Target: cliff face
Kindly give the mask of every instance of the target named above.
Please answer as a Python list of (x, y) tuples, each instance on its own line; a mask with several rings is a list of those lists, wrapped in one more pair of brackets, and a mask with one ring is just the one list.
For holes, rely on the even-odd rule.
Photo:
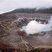
[[(26, 37), (27, 34), (23, 31), (20, 30), (22, 27), (23, 26), (27, 25), (28, 22), (32, 20), (37, 20), (37, 19), (42, 22), (46, 23), (49, 19), (51, 17), (48, 17), (52, 15), (48, 14), (37, 14), (39, 13), (30, 14), (24, 13), (26, 14), (22, 13), (24, 14), (18, 13), (14, 13), (16, 14), (12, 13), (14, 14), (2, 15), (0, 17), (0, 42), (3, 44), (8, 46), (9, 47), (19, 49), (26, 50), (30, 51), (28, 50), (31, 50), (35, 48), (40, 48), (38, 47), (43, 48), (52, 48), (52, 31), (47, 32), (43, 32), (31, 35), (27, 36)], [(44, 20), (46, 21), (41, 21)]]

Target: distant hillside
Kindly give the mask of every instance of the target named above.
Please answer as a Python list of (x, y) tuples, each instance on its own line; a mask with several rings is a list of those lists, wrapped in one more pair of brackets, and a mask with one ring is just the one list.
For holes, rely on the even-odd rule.
[(40, 9), (35, 12), (42, 13), (52, 13), (52, 8), (46, 8), (44, 9)]
[(34, 13), (36, 10), (36, 8), (33, 9), (29, 8), (25, 8), (27, 9), (21, 8), (23, 9), (17, 9), (11, 12), (12, 13)]
[(52, 8), (47, 8), (41, 9), (41, 8), (37, 10), (36, 9), (36, 8), (31, 9), (33, 8), (22, 8), (20, 9), (16, 9), (10, 12), (4, 13), (5, 14), (16, 13), (48, 13), (52, 14)]

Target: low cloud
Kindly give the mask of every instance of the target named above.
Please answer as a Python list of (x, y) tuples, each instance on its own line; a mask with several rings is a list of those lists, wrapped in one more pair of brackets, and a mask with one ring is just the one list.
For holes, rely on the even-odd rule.
[(14, 9), (19, 8), (38, 8), (36, 9), (40, 8), (45, 7), (45, 8), (52, 7), (52, 0), (0, 0), (0, 14), (3, 13), (14, 10)]

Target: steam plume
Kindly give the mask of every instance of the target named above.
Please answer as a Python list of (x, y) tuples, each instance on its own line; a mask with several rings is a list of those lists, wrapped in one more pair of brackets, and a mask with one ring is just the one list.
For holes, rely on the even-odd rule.
[(28, 26), (23, 26), (22, 29), (28, 34), (33, 34), (43, 32), (52, 30), (52, 15), (50, 19), (48, 22), (48, 24), (41, 24), (34, 20), (30, 21), (27, 25)]

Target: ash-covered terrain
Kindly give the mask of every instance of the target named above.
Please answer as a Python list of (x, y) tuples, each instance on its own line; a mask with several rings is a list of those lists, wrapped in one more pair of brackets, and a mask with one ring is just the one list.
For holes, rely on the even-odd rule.
[[(0, 15), (0, 43), (3, 45), (7, 45), (5, 47), (9, 47), (18, 49), (27, 50), (27, 51), (31, 50), (35, 48), (52, 48), (52, 30), (44, 32), (37, 33), (33, 34), (31, 34), (27, 36), (27, 33), (21, 30), (22, 26), (26, 26), (31, 20), (35, 20), (39, 23), (44, 24), (48, 24), (48, 22), (50, 18), (50, 17), (52, 14), (45, 14), (41, 13), (43, 14), (37, 13), (32, 13), (34, 14), (30, 13), (31, 14), (23, 13), (11, 13), (13, 14), (9, 14), (5, 15), (7, 14), (3, 15), (5, 14)], [(2, 46), (0, 47), (4, 47), (5, 46)]]

